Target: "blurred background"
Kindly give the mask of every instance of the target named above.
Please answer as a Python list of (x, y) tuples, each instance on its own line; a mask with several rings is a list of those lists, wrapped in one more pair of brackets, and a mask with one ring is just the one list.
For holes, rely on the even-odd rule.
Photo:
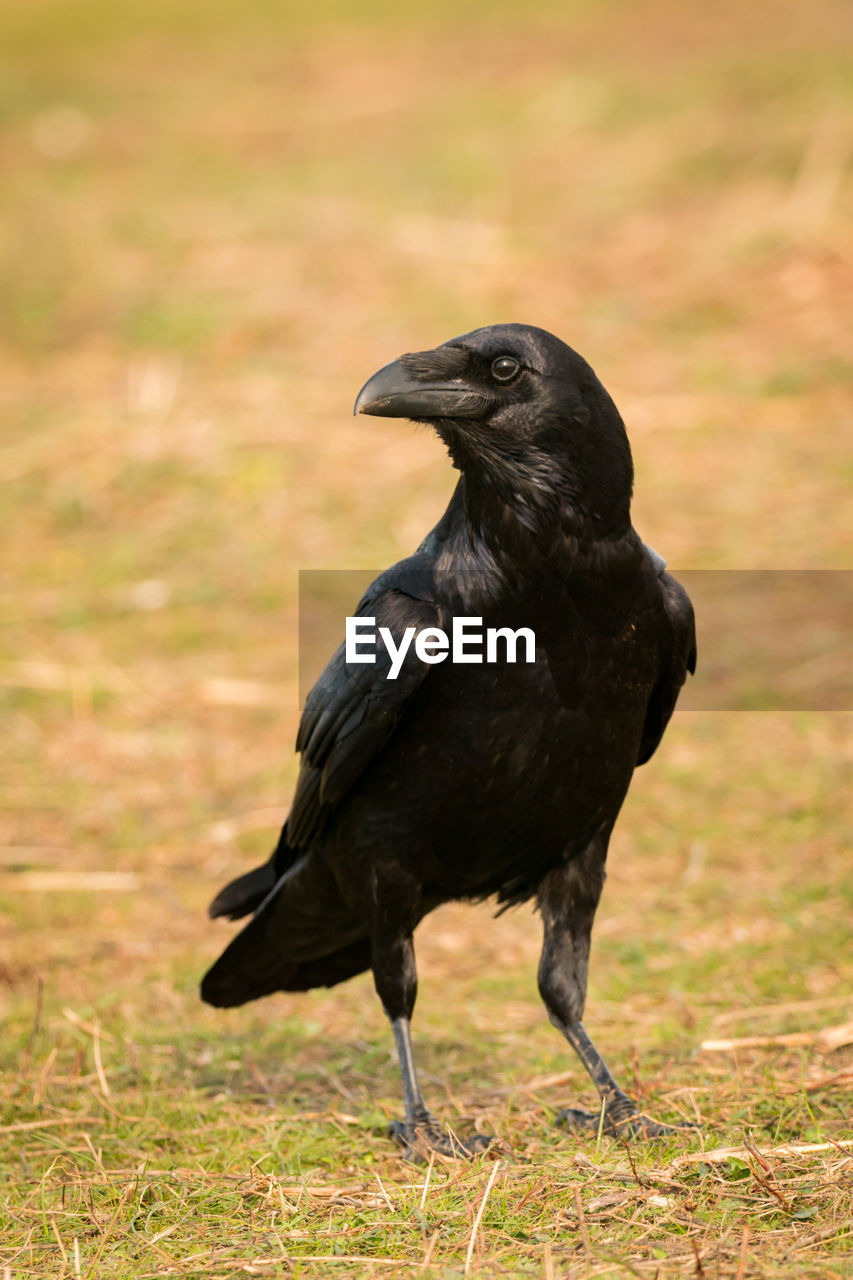
[[(380, 1040), (385, 1030), (368, 982), (225, 1015), (197, 1006), (194, 984), (230, 934), (205, 920), (204, 907), (222, 880), (265, 856), (290, 801), (297, 708), (299, 569), (378, 569), (409, 551), (438, 517), (455, 479), (437, 440), (401, 422), (352, 419), (351, 402), (364, 379), (385, 361), (487, 323), (511, 319), (551, 328), (590, 360), (625, 416), (637, 467), (635, 524), (678, 569), (836, 569), (848, 566), (853, 284), (849, 155), (853, 112), (850, 6), (826, 0), (684, 5), (665, 0), (389, 4), (327, 0), (305, 7), (263, 0), (129, 3), (5, 0), (0, 17), (0, 363), (0, 689), (4, 743), (0, 760), (0, 1005), (25, 1041), (36, 1020), (60, 1046), (76, 1043), (63, 1006), (165, 1044), (178, 1020), (190, 1036), (249, 1035), (290, 1017), (304, 1041), (320, 1026)], [(654, 762), (639, 775), (616, 838), (592, 978), (597, 1026), (633, 1019), (638, 1043), (683, 1045), (724, 1006), (799, 1000), (817, 1023), (834, 1018), (849, 991), (851, 892), (844, 813), (849, 721), (836, 714), (735, 714), (682, 712)], [(454, 907), (423, 926), (423, 1019), (446, 1032), (446, 1012), (428, 978), (451, 972), (469, 1017), (504, 1028), (506, 1056), (562, 1054), (540, 1014), (534, 979), (538, 924), (523, 912), (482, 928), (476, 957), (466, 939), (489, 915)]]

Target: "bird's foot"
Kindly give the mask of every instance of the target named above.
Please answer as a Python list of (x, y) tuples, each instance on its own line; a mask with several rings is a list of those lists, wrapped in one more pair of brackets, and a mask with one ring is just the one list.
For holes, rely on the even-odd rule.
[(562, 1110), (557, 1116), (556, 1123), (559, 1127), (575, 1131), (599, 1132), (608, 1137), (631, 1140), (642, 1140), (666, 1138), (696, 1127), (690, 1123), (671, 1125), (664, 1124), (639, 1111), (635, 1103), (624, 1094), (605, 1105), (603, 1115), (570, 1108)]
[(421, 1163), (428, 1159), (430, 1152), (454, 1158), (471, 1158), (484, 1152), (492, 1142), (492, 1136), (475, 1134), (464, 1140), (459, 1138), (450, 1130), (441, 1126), (435, 1117), (425, 1111), (419, 1114), (414, 1121), (392, 1121), (387, 1127), (387, 1136), (403, 1149), (404, 1158), (413, 1163)]

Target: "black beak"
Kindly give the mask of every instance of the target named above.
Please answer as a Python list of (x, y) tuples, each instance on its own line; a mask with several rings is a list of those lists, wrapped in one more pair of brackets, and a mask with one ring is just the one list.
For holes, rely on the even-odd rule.
[(411, 419), (421, 421), (475, 417), (482, 415), (489, 403), (488, 397), (476, 391), (460, 377), (443, 378), (410, 371), (406, 364), (429, 357), (433, 353), (424, 353), (423, 357), (404, 357), (383, 367), (367, 381), (357, 396), (354, 407), (354, 414), (364, 413), (369, 415)]

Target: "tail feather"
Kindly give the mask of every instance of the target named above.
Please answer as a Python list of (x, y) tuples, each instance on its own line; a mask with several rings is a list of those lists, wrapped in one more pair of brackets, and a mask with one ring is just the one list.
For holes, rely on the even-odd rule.
[(370, 939), (364, 935), (328, 955), (301, 962), (281, 957), (269, 957), (266, 965), (255, 964), (248, 973), (240, 964), (235, 968), (235, 957), (229, 947), (205, 975), (201, 985), (201, 998), (215, 1007), (234, 1007), (277, 991), (307, 991), (320, 986), (331, 987), (369, 969), (371, 964)]
[(269, 862), (239, 877), (228, 884), (220, 891), (211, 903), (208, 909), (211, 918), (224, 917), (235, 920), (245, 916), (256, 910), (274, 887), (277, 878), (273, 858)]
[[(365, 926), (342, 899), (332, 876), (318, 860), (307, 856), (294, 863), (265, 895), (253, 917), (233, 939), (202, 980), (201, 995), (206, 1002), (219, 1007), (232, 1007), (278, 990), (295, 991), (336, 984), (370, 967), (372, 950)], [(236, 902), (238, 885), (257, 873), (250, 873), (219, 894), (218, 902), (233, 888)]]
[(210, 918), (226, 917), (233, 920), (241, 918), (257, 910), (285, 871), (293, 864), (297, 857), (297, 852), (288, 845), (288, 825), (285, 821), (276, 848), (267, 862), (230, 882), (217, 894), (208, 909)]

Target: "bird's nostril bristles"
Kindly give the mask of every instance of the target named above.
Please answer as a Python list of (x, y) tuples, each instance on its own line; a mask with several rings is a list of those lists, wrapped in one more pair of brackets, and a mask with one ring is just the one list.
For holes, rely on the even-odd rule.
[(446, 379), (460, 376), (468, 367), (470, 360), (468, 352), (461, 348), (445, 346), (429, 351), (411, 353), (401, 356), (399, 363), (404, 370), (419, 381), (427, 381), (433, 379)]

